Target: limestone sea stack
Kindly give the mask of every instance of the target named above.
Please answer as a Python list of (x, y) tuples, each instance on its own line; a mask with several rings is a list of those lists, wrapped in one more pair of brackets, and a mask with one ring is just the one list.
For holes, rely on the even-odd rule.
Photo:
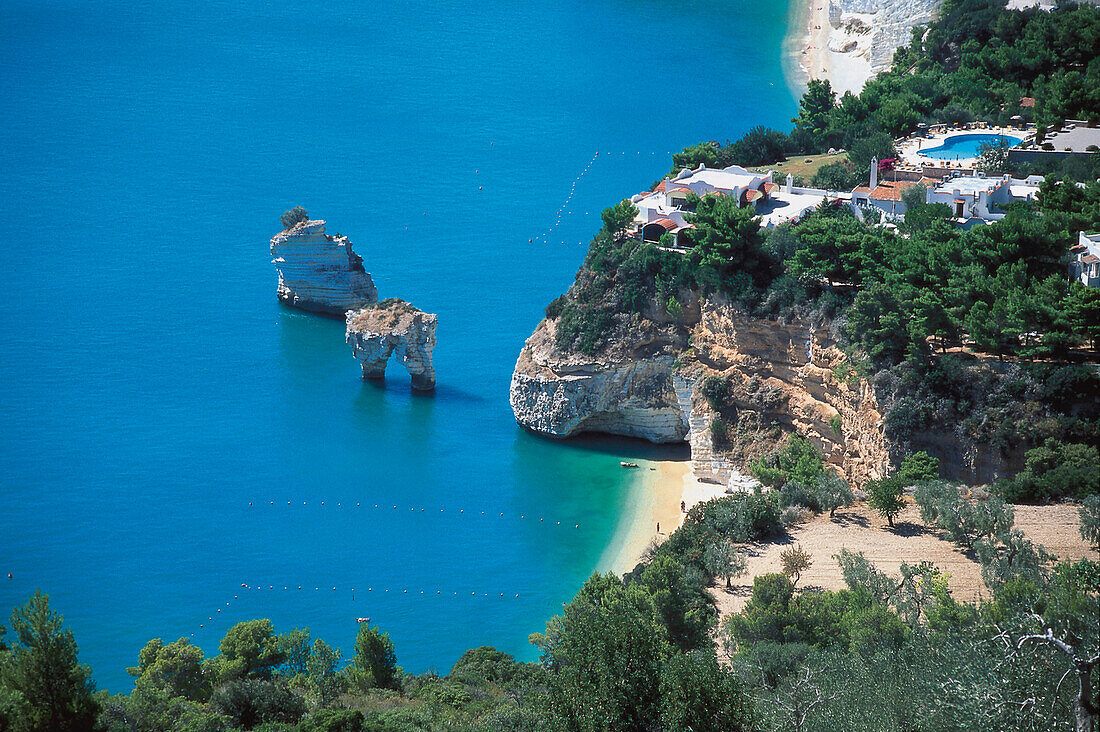
[(377, 291), (370, 274), (365, 271), (362, 258), (355, 254), (347, 237), (325, 234), (325, 220), (305, 220), (271, 238), (270, 250), (278, 273), (277, 297), (285, 304), (308, 311), (342, 316), (349, 310), (362, 308), (378, 301)]
[(437, 315), (419, 310), (401, 299), (388, 299), (373, 305), (346, 313), (346, 342), (352, 346), (354, 356), (362, 363), (363, 378), (380, 379), (384, 377), (388, 360), (394, 353), (410, 374), (413, 390), (426, 391), (434, 390), (435, 380), (432, 353), (436, 343)]

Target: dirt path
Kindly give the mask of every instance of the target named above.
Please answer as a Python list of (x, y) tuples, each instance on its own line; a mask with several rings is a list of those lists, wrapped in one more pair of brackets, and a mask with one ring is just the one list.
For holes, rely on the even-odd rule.
[[(861, 552), (881, 570), (896, 574), (901, 563), (914, 564), (928, 559), (949, 575), (949, 587), (959, 601), (973, 601), (986, 591), (980, 575), (980, 565), (922, 523), (916, 505), (909, 505), (896, 520), (897, 529), (889, 531), (884, 520), (865, 505), (861, 504), (837, 512), (834, 520), (823, 514), (791, 529), (788, 536), (781, 541), (751, 546), (747, 575), (735, 581), (732, 590), (721, 586), (711, 589), (722, 617), (741, 611), (751, 593), (753, 578), (758, 575), (781, 571), (780, 552), (790, 546), (800, 545), (813, 556), (813, 566), (802, 575), (798, 586), (836, 590), (845, 588), (835, 556), (843, 547), (854, 552)], [(1015, 525), (1031, 539), (1063, 559), (1075, 560), (1085, 557), (1097, 560), (1098, 556), (1080, 537), (1077, 505), (1060, 504), (1049, 506), (1015, 506)]]

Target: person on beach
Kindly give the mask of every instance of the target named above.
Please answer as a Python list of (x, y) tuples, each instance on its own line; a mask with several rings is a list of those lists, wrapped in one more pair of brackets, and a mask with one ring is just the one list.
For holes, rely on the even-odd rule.
[(656, 525), (656, 530), (659, 535), (660, 533), (660, 524), (658, 521)]
[(686, 513), (686, 505), (685, 501), (681, 501), (680, 507), (682, 513)]

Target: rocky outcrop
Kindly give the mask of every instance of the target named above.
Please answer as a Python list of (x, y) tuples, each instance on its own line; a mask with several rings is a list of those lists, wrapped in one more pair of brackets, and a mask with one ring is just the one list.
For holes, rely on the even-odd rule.
[[(702, 460), (707, 454), (719, 478), (723, 477), (721, 463), (743, 468), (782, 442), (786, 435), (795, 432), (811, 440), (824, 452), (827, 462), (856, 485), (887, 474), (892, 452), (884, 431), (882, 416), (872, 387), (852, 375), (846, 356), (837, 346), (828, 330), (800, 320), (788, 323), (748, 316), (732, 306), (708, 302), (692, 335), (692, 351), (681, 358), (681, 377), (692, 384), (693, 422), (709, 426), (717, 418), (722, 422), (726, 435), (719, 446), (713, 445), (713, 431), (691, 442), (694, 461), (698, 441)], [(702, 395), (703, 385), (709, 377), (717, 377), (726, 383), (726, 394), (716, 411)]]
[(930, 22), (944, 0), (830, 0), (828, 11), (829, 22), (833, 30), (829, 42), (830, 50), (842, 53), (854, 53), (867, 58), (874, 73), (890, 68), (895, 50), (911, 41), (912, 28)]
[(369, 379), (383, 379), (390, 356), (395, 354), (411, 376), (413, 390), (429, 391), (435, 388), (435, 376), (432, 355), (436, 342), (437, 315), (426, 313), (401, 300), (390, 299), (365, 308), (348, 312), (346, 316), (346, 342), (352, 346), (354, 356), (362, 363), (363, 377)]
[(271, 239), (270, 249), (278, 274), (277, 296), (285, 304), (308, 311), (343, 316), (348, 310), (362, 308), (378, 301), (377, 291), (370, 274), (365, 271), (361, 257), (355, 254), (347, 237), (326, 235), (324, 220), (301, 221), (291, 229), (282, 231)]
[(555, 321), (544, 320), (527, 341), (519, 356), (510, 386), (510, 402), (517, 421), (522, 426), (549, 437), (561, 438), (588, 431), (637, 437), (657, 443), (682, 442), (688, 433), (688, 425), (672, 381), (676, 349), (673, 343), (650, 340), (631, 343), (630, 348), (611, 349), (600, 357), (559, 353), (554, 345)]

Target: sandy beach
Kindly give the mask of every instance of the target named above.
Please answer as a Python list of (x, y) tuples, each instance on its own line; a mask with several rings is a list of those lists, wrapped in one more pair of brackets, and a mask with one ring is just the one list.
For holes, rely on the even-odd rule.
[(614, 537), (597, 566), (600, 571), (612, 571), (618, 574), (629, 572), (637, 565), (646, 549), (653, 542), (661, 542), (680, 526), (684, 515), (680, 508), (683, 501), (686, 510), (699, 503), (725, 494), (724, 486), (698, 481), (690, 471), (691, 461), (655, 461), (637, 460), (639, 473), (634, 490), (634, 499), (622, 519)]
[[(858, 93), (873, 74), (868, 56), (860, 45), (867, 36), (846, 33), (840, 29), (833, 29), (829, 22), (829, 0), (795, 0), (808, 3), (803, 11), (792, 16), (792, 32), (798, 32), (803, 42), (798, 50), (797, 62), (805, 79), (827, 79), (838, 96), (847, 91)], [(831, 40), (835, 49), (855, 44), (850, 52), (838, 52), (829, 49)], [(859, 18), (869, 26), (873, 22), (871, 14)], [(802, 28), (794, 24), (804, 18)]]

